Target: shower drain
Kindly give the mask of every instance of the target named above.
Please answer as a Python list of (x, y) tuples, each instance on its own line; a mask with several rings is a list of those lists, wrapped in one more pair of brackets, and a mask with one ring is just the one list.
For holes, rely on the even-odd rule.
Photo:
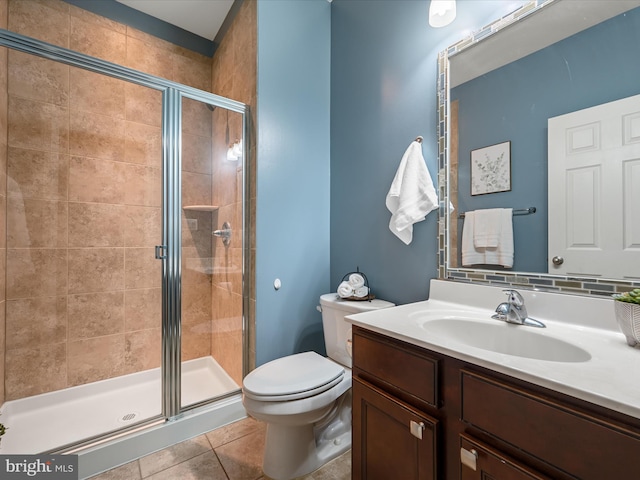
[(138, 418), (139, 414), (138, 412), (130, 412), (118, 417), (118, 422), (123, 424), (127, 424)]

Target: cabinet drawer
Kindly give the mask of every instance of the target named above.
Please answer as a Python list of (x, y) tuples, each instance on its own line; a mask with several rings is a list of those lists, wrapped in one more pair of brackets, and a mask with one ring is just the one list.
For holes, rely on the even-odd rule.
[(640, 470), (640, 437), (635, 432), (588, 413), (571, 408), (517, 387), (468, 371), (462, 371), (462, 420), (569, 474), (582, 479), (601, 480), (607, 478), (621, 480), (635, 478)]
[(437, 439), (438, 421), (422, 412), (401, 402), (375, 386), (354, 378), (353, 383), (353, 427), (352, 464), (353, 480), (382, 480), (396, 479), (409, 480), (434, 480), (438, 478), (437, 449)]
[(414, 397), (418, 400), (437, 407), (438, 401), (438, 361), (424, 354), (416, 347), (398, 342), (360, 330), (355, 329), (353, 336), (353, 349), (354, 367), (361, 370), (394, 387), (402, 392)]
[(550, 480), (550, 478), (520, 463), (487, 445), (469, 436), (462, 434), (460, 438), (461, 474), (461, 480), (505, 479), (516, 480)]

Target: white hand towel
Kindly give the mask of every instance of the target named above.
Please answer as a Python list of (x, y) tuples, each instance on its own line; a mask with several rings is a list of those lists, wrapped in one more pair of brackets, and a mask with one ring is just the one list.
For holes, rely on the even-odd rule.
[[(511, 208), (500, 209), (501, 222), (499, 242), (496, 248), (490, 247), (485, 249), (485, 264), (500, 265), (506, 268), (513, 268), (514, 252), (513, 225), (513, 214)], [(476, 217), (476, 225), (477, 223), (477, 215)]]
[(463, 228), (461, 246), (462, 266), (483, 265), (500, 265), (506, 268), (512, 268), (514, 255), (513, 230), (512, 211), (511, 207), (506, 209), (500, 209), (500, 235), (497, 247), (477, 247), (474, 242), (475, 230), (478, 226), (477, 211), (469, 211), (465, 213), (465, 218)]
[(348, 281), (349, 285), (353, 288), (354, 291), (365, 285), (365, 281), (363, 276), (357, 273), (355, 273), (350, 275)]
[(354, 291), (354, 296), (359, 298), (363, 298), (369, 295), (369, 288), (365, 286), (361, 286)]
[(344, 281), (338, 286), (337, 292), (338, 296), (342, 298), (350, 297), (354, 295), (354, 290), (348, 282)]
[(485, 263), (485, 257), (483, 249), (476, 249), (474, 242), (475, 220), (475, 211), (466, 211), (464, 218), (461, 246), (462, 266), (471, 266)]
[(407, 245), (412, 242), (413, 224), (424, 220), (427, 214), (438, 207), (438, 198), (430, 175), (424, 160), (420, 142), (414, 141), (407, 149), (403, 156), (386, 198), (386, 206), (392, 214), (389, 224), (390, 231)]
[(483, 209), (475, 211), (474, 226), (474, 234), (473, 239), (475, 247), (498, 247), (500, 242), (502, 221), (502, 209), (496, 208), (494, 209)]

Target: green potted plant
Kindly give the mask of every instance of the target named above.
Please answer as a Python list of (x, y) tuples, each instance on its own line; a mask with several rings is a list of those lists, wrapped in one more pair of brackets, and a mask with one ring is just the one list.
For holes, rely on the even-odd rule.
[(640, 348), (640, 287), (627, 292), (613, 295), (616, 319), (619, 326), (626, 338), (628, 345), (636, 348)]

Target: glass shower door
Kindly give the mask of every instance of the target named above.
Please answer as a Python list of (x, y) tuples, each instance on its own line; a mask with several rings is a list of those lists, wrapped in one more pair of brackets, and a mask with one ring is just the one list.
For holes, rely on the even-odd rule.
[(239, 390), (241, 384), (243, 367), (243, 179), (243, 114), (191, 98), (182, 97), (182, 252), (181, 365), (181, 404), (184, 408)]
[(2, 441), (3, 453), (20, 453), (45, 451), (126, 427), (161, 414), (161, 358), (162, 290), (161, 262), (155, 259), (154, 246), (162, 243), (162, 91), (10, 49), (8, 56), (6, 231), (6, 297), (5, 402), (1, 418), (11, 432)]
[(243, 323), (247, 300), (243, 278), (247, 244), (243, 231), (244, 161), (244, 104), (6, 31), (0, 31), (0, 42), (10, 48), (0, 62), (7, 70), (5, 106), (0, 105), (0, 123), (6, 126), (5, 144), (0, 133), (0, 189), (0, 271), (5, 280), (0, 289), (0, 373), (0, 414), (9, 431), (2, 439), (3, 453), (74, 452), (124, 433), (175, 419), (193, 430), (199, 415), (178, 416), (183, 408), (230, 396), (229, 408), (236, 409), (243, 370)]

